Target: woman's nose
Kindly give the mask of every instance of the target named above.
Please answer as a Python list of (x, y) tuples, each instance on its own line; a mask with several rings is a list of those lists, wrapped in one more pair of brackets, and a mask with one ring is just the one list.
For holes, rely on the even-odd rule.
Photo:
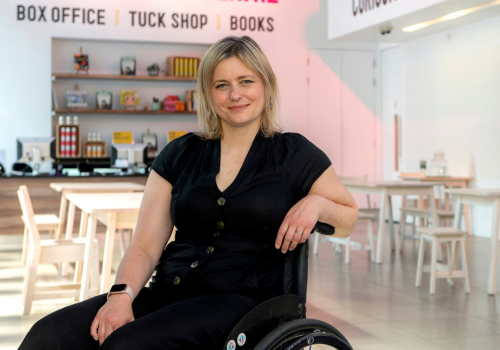
[(230, 99), (233, 101), (237, 101), (241, 99), (242, 97), (242, 95), (238, 87), (233, 87), (231, 90)]

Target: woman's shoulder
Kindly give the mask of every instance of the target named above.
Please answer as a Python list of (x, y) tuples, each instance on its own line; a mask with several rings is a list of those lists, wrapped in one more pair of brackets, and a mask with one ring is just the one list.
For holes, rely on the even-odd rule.
[(167, 147), (185, 147), (199, 145), (203, 144), (206, 140), (200, 137), (197, 133), (193, 132), (189, 132), (184, 135), (177, 138), (171, 141), (167, 144)]
[(277, 149), (282, 149), (283, 151), (292, 152), (296, 151), (306, 145), (312, 145), (312, 143), (304, 136), (299, 133), (291, 132), (285, 132), (283, 133), (277, 133), (272, 136), (272, 141)]

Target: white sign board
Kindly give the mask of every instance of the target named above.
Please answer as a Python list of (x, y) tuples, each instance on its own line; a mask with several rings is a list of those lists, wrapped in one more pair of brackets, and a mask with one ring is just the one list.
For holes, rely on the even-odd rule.
[(447, 0), (329, 0), (328, 5), (328, 38), (331, 39), (337, 38), (380, 23), (383, 23), (390, 20), (422, 9), (445, 1)]

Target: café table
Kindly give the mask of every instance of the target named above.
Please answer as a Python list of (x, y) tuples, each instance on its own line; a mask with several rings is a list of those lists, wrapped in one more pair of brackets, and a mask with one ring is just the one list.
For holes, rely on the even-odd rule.
[(354, 193), (373, 194), (380, 195), (380, 206), (378, 224), (378, 237), (375, 262), (379, 264), (382, 263), (383, 251), (383, 244), (386, 226), (386, 214), (388, 214), (388, 218), (391, 248), (394, 250), (395, 246), (399, 246), (399, 237), (394, 233), (393, 213), (391, 197), (397, 195), (405, 196), (410, 195), (425, 195), (429, 196), (431, 205), (431, 214), (433, 223), (438, 223), (434, 198), (434, 192), (433, 187), (442, 184), (437, 182), (422, 182), (400, 181), (370, 181), (364, 182), (344, 181), (343, 184), (349, 192)]
[[(470, 177), (444, 176), (443, 177), (437, 176), (429, 176), (421, 177), (419, 173), (401, 173), (401, 179), (408, 181), (431, 182), (442, 182), (446, 188), (460, 188), (464, 189), (468, 187), (468, 183), (474, 178)], [(470, 222), (470, 214), (468, 205), (464, 205), (465, 224), (466, 230), (470, 236), (471, 233)], [(445, 210), (451, 210), (451, 207), (448, 193), (445, 193)], [(423, 201), (420, 197), (419, 203), (423, 208)]]
[(493, 295), (496, 293), (496, 277), (498, 261), (498, 247), (500, 223), (500, 189), (465, 189), (452, 188), (448, 189), (445, 189), (445, 193), (452, 195), (456, 198), (456, 203), (454, 221), (454, 228), (459, 229), (461, 225), (461, 220), (464, 204), (489, 206), (493, 208), (492, 215), (492, 225), (490, 234), (491, 242), (491, 250), (489, 274), (488, 287), (488, 294)]
[(96, 193), (101, 192), (105, 193), (120, 192), (143, 192), (145, 188), (145, 185), (128, 182), (72, 182), (66, 183), (58, 182), (54, 182), (50, 184), (50, 188), (58, 192), (62, 192), (59, 218), (61, 222), (57, 236), (59, 239), (62, 235), (63, 226), (66, 218), (66, 213), (68, 213), (68, 219), (66, 229), (66, 238), (70, 239), (73, 233), (75, 207), (70, 204), (68, 209), (68, 202), (65, 196), (70, 193)]
[[(69, 203), (82, 210), (82, 223), (79, 233), (80, 237), (86, 237), (86, 242), (84, 265), (90, 263), (92, 254), (92, 243), (96, 234), (97, 220), (107, 226), (104, 251), (103, 263), (100, 287), (100, 294), (109, 291), (111, 270), (115, 238), (115, 231), (118, 229), (134, 229), (136, 225), (141, 202), (143, 197), (143, 193), (68, 193), (66, 197)], [(84, 300), (89, 297), (89, 290), (88, 290), (90, 274), (90, 269), (83, 268), (83, 273), (80, 278), (80, 263), (75, 270), (75, 280), (79, 281), (81, 277), (81, 285), (80, 300)], [(82, 224), (87, 221), (86, 225)]]

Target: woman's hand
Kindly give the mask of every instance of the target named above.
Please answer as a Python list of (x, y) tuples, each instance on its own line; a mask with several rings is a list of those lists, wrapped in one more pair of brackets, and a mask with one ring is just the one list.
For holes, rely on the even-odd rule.
[[(289, 211), (279, 229), (275, 244), (277, 250), (281, 247), (282, 254), (285, 254), (288, 250), (292, 251), (296, 248), (297, 244), (301, 244), (305, 242), (316, 224), (320, 215), (323, 201), (327, 201), (327, 199), (318, 195), (310, 194), (305, 197), (293, 206)], [(297, 234), (296, 232), (302, 233), (302, 235)]]
[(134, 315), (133, 315), (131, 299), (128, 294), (122, 294), (110, 296), (107, 302), (99, 310), (91, 325), (90, 332), (95, 341), (99, 340), (100, 346), (104, 341), (113, 331), (130, 322), (134, 321)]

